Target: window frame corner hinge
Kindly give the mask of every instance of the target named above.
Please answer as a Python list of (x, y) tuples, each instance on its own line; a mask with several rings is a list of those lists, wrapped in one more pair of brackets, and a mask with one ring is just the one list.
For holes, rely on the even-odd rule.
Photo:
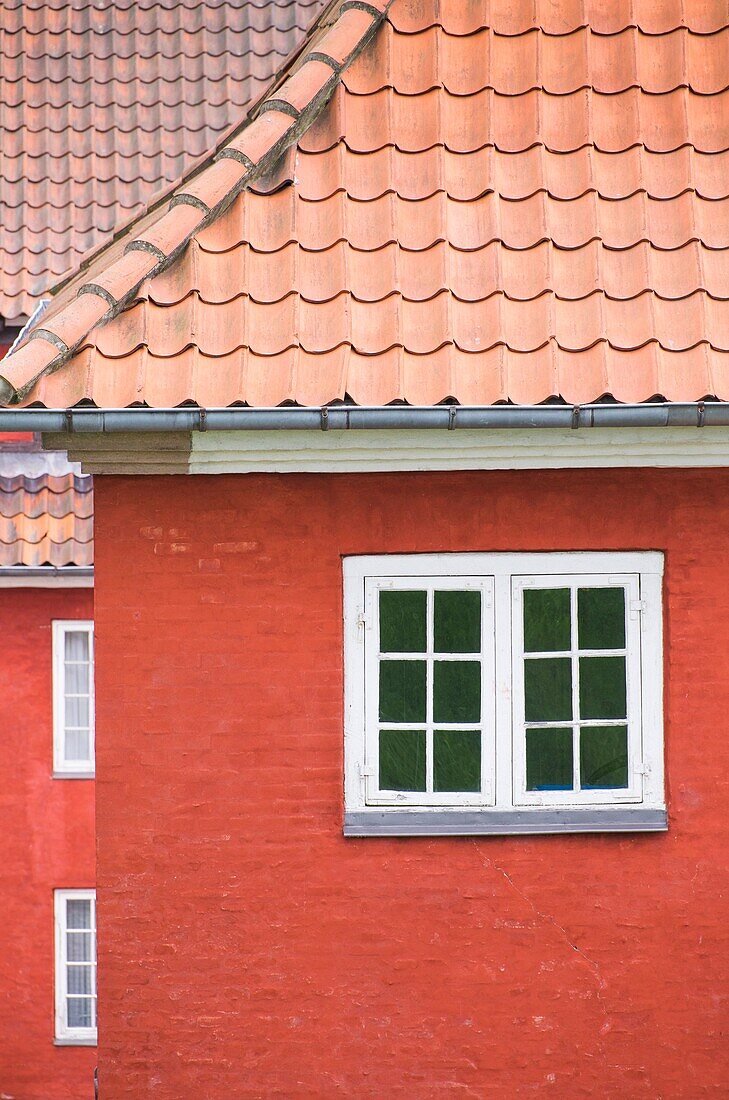
[(643, 599), (635, 599), (629, 601), (629, 613), (633, 618), (642, 614), (646, 611), (646, 601)]

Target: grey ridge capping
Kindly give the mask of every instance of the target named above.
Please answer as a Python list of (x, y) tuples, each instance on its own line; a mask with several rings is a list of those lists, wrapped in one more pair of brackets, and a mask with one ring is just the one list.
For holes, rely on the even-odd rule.
[(412, 836), (530, 835), (566, 833), (655, 832), (668, 830), (666, 810), (622, 807), (618, 808), (562, 809), (529, 809), (502, 811), (486, 810), (462, 811), (445, 810), (429, 811), (393, 811), (369, 810), (345, 812), (343, 834), (350, 837)]
[(289, 406), (270, 408), (239, 406), (220, 408), (183, 407), (164, 409), (141, 407), (110, 409), (81, 406), (60, 410), (31, 407), (16, 409), (0, 409), (0, 431), (36, 431), (50, 433), (81, 433), (213, 431), (240, 430), (328, 430), (389, 429), (398, 430), (431, 428), (444, 430), (505, 428), (694, 427), (729, 426), (729, 402), (702, 401), (695, 403), (654, 403), (634, 404), (599, 403), (580, 405), (555, 404), (531, 406), (498, 405), (492, 406), (464, 406), (456, 405), (418, 406), (394, 405), (371, 407), (339, 404), (316, 407)]

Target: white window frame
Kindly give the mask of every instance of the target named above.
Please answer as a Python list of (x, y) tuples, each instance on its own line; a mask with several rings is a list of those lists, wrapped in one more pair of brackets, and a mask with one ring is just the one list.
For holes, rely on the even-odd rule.
[(92, 933), (94, 981), (94, 996), (96, 1000), (96, 891), (92, 889), (55, 889), (54, 894), (55, 959), (55, 1041), (57, 1045), (97, 1045), (97, 1027), (72, 1027), (68, 1026), (67, 999), (67, 909), (68, 900), (89, 900), (91, 904), (91, 929)]
[[(378, 786), (379, 754), (378, 721), (365, 723), (366, 759), (367, 766), (363, 774), (367, 805), (468, 806), (490, 805), (494, 802), (495, 708), (491, 686), (494, 676), (493, 647), (488, 644), (489, 636), (493, 634), (493, 586), (491, 578), (465, 575), (450, 577), (420, 575), (416, 577), (365, 578), (365, 599), (366, 615), (373, 626), (366, 636), (376, 643), (379, 638), (379, 593), (383, 590), (425, 589), (427, 593), (428, 635), (430, 639), (433, 608), (433, 590), (480, 591), (482, 601), (481, 699), (482, 709), (481, 721), (477, 723), (450, 723), (454, 729), (479, 728), (481, 735), (481, 765), (482, 787), (480, 792), (456, 793), (381, 791)], [(387, 653), (387, 659), (409, 658), (426, 660), (426, 693), (427, 715), (425, 722), (410, 723), (413, 729), (425, 728), (428, 745), (427, 784), (432, 787), (432, 741), (434, 729), (447, 727), (448, 723), (434, 722), (432, 714), (432, 678), (435, 655), (430, 643), (425, 655)], [(379, 647), (375, 645), (371, 652), (372, 659), (366, 663), (365, 704), (377, 696)], [(460, 654), (456, 657), (438, 653), (438, 661), (453, 659), (473, 660), (473, 654)], [(405, 728), (405, 723), (391, 723), (401, 728)]]
[[(53, 716), (53, 777), (69, 779), (80, 778), (93, 778), (95, 774), (95, 706), (94, 683), (94, 625), (92, 620), (52, 620)], [(66, 727), (65, 720), (65, 700), (66, 696), (65, 683), (65, 639), (68, 632), (86, 632), (89, 638), (90, 676), (89, 680), (90, 758), (78, 760), (67, 760), (65, 756)]]
[[(345, 638), (345, 835), (471, 834), (476, 833), (657, 830), (667, 828), (664, 795), (662, 601), (663, 554), (655, 552), (608, 552), (504, 553), (458, 553), (348, 557), (343, 561)], [(376, 698), (379, 652), (378, 593), (387, 588), (428, 587), (481, 587), (485, 594), (482, 702), (482, 774), (487, 778), (481, 796), (451, 795), (438, 797), (378, 791)], [(626, 590), (629, 785), (627, 789), (571, 791), (526, 791), (521, 598), (527, 587), (581, 587), (621, 585)], [(579, 754), (575, 754), (575, 771), (579, 766)]]

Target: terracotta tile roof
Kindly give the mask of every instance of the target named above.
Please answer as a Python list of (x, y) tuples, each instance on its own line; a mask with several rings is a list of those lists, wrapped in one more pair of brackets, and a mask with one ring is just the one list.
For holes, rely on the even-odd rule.
[(46, 474), (33, 478), (22, 475), (11, 477), (0, 476), (0, 567), (16, 566), (35, 567), (49, 565), (58, 567), (69, 566), (89, 566), (93, 564), (93, 499), (92, 478), (68, 474), (62, 475)]
[(39, 297), (86, 253), (109, 239), (118, 224), (140, 209), (154, 192), (178, 179), (196, 158), (206, 153), (230, 124), (238, 121), (247, 103), (262, 92), (279, 66), (297, 44), (325, 0), (33, 0), (3, 0), (0, 47), (0, 317), (15, 323), (29, 314)]
[(334, 401), (487, 404), (505, 400), (528, 404), (555, 398), (582, 403), (610, 396), (620, 401), (729, 399), (729, 10), (725, 2), (633, 0), (608, 5), (584, 0), (461, 3), (456, 0), (394, 0), (383, 23), (367, 5), (344, 5), (324, 40), (312, 31), (297, 70), (263, 102), (262, 113), (149, 223), (133, 226), (122, 258), (84, 273), (80, 294), (61, 302), (35, 339), (4, 362), (2, 372), (25, 402), (61, 407), (88, 400), (104, 408), (130, 405), (322, 404)]

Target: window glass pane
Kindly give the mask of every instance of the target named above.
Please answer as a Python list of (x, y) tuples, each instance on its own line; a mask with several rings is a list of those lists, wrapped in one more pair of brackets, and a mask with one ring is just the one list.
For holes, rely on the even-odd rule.
[(627, 728), (623, 726), (617, 727), (597, 727), (583, 727), (580, 732), (580, 766), (581, 786), (586, 789), (617, 788), (628, 788), (628, 778)]
[(380, 652), (424, 652), (426, 648), (426, 615), (427, 597), (425, 592), (417, 591), (380, 591)]
[(627, 714), (626, 703), (626, 674), (624, 657), (584, 657), (579, 660), (580, 674), (580, 714), (583, 719), (625, 718)]
[(571, 647), (570, 589), (524, 589), (523, 594), (524, 636), (524, 652), (544, 652), (569, 651)]
[(67, 928), (72, 929), (89, 929), (91, 926), (91, 901), (87, 899), (69, 899), (66, 904), (67, 906)]
[(571, 658), (546, 658), (526, 660), (524, 664), (525, 706), (525, 717), (528, 722), (541, 721), (564, 721), (572, 718), (572, 697)]
[(526, 735), (527, 790), (534, 791), (573, 790), (573, 749), (571, 728), (550, 728), (548, 729), (528, 729)]
[(92, 985), (92, 970), (91, 966), (85, 965), (69, 965), (67, 968), (67, 987), (69, 994), (90, 994), (93, 992)]
[(92, 955), (91, 932), (67, 932), (67, 957), (70, 962), (92, 961)]
[(620, 649), (625, 647), (625, 595), (623, 587), (581, 589), (578, 593), (578, 643), (580, 649)]
[(88, 661), (89, 655), (89, 634), (85, 631), (66, 631), (65, 636), (64, 655), (66, 661)]
[(433, 714), (435, 722), (479, 722), (481, 709), (481, 664), (476, 661), (434, 661), (433, 701)]
[(65, 692), (68, 694), (88, 694), (89, 690), (89, 664), (65, 664)]
[(90, 734), (89, 730), (67, 730), (65, 736), (64, 759), (67, 761), (88, 761), (90, 758)]
[(481, 791), (481, 735), (479, 731), (435, 730), (433, 748), (434, 758), (434, 791), (439, 792), (462, 792)]
[(395, 722), (415, 722), (424, 721), (426, 716), (426, 665), (424, 661), (380, 661), (380, 688), (379, 711), (381, 720)]
[(435, 591), (434, 596), (434, 650), (439, 653), (481, 653), (481, 593), (472, 591)]
[(426, 731), (400, 730), (381, 730), (379, 737), (379, 786), (380, 790), (426, 791)]
[(66, 727), (89, 727), (89, 698), (86, 696), (77, 697), (73, 696), (67, 696), (65, 700), (65, 723)]
[(94, 1003), (91, 998), (67, 997), (68, 1027), (95, 1027), (95, 1020)]

